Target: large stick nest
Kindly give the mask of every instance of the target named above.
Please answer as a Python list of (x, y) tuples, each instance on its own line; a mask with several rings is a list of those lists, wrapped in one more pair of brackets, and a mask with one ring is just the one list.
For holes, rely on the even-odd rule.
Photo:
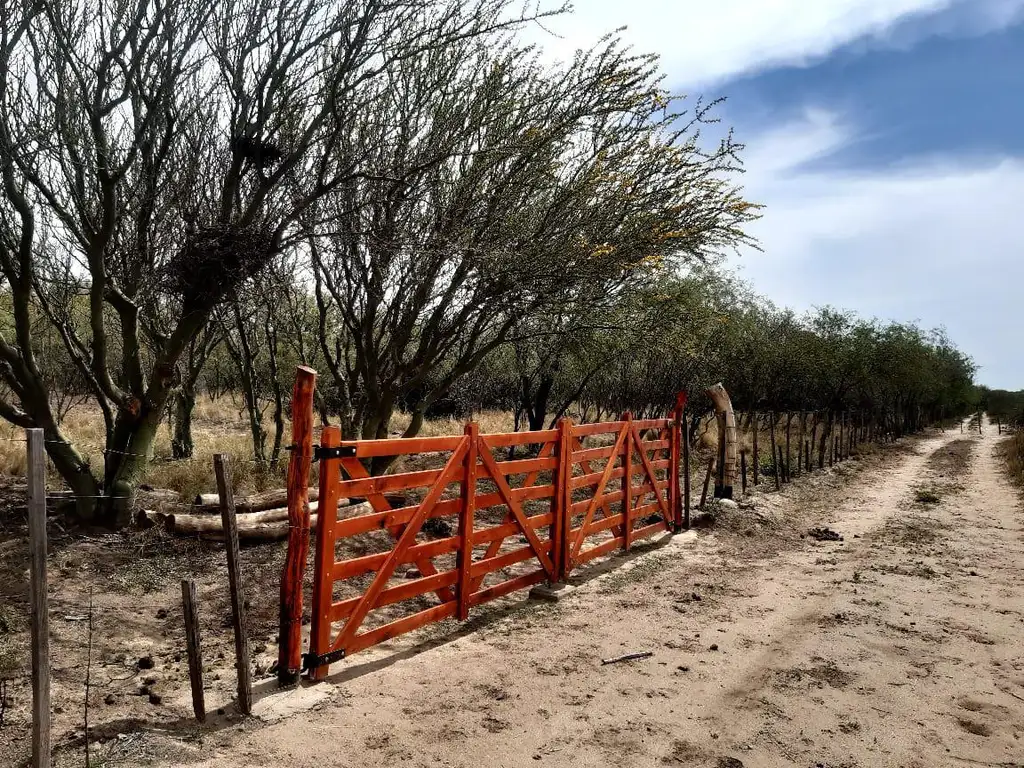
[(184, 312), (208, 311), (231, 295), (245, 280), (254, 276), (267, 266), (275, 254), (276, 248), (272, 234), (264, 229), (252, 227), (216, 226), (201, 229), (189, 236), (184, 247), (171, 259), (166, 268), (167, 287), (182, 297)]

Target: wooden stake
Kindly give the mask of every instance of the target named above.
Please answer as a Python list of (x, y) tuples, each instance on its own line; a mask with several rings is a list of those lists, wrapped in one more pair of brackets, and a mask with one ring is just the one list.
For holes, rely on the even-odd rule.
[(27, 434), (29, 547), (30, 554), (31, 649), (33, 698), (32, 703), (32, 768), (48, 768), (51, 764), (51, 731), (48, 601), (47, 579), (46, 482), (46, 461), (44, 447), (44, 433), (42, 429), (28, 429)]
[(252, 700), (252, 690), (249, 643), (247, 632), (244, 592), (241, 579), (239, 545), (235, 506), (233, 495), (230, 456), (215, 453), (214, 465), (224, 531), (235, 643), (238, 705), (241, 712), (246, 715), (251, 714)]
[(753, 483), (755, 486), (759, 485), (759, 455), (758, 436), (760, 425), (759, 415), (755, 411), (753, 418)]
[(201, 642), (198, 609), (198, 600), (195, 582), (188, 579), (182, 579), (181, 586), (190, 680), (194, 713), (198, 722), (205, 723), (206, 716), (202, 675), (203, 670), (202, 665)]
[(771, 421), (770, 426), (770, 432), (773, 460), (773, 472), (775, 487), (777, 491), (781, 489), (779, 459), (779, 452), (776, 439), (776, 423), (777, 417), (775, 412), (773, 411), (770, 416)]
[(684, 517), (683, 522), (684, 528), (688, 530), (690, 527), (690, 508), (691, 502), (690, 498), (691, 490), (690, 461), (689, 433), (685, 412), (682, 418), (681, 437), (682, 444), (683, 478), (683, 513)]
[(715, 458), (713, 455), (709, 460), (707, 472), (704, 481), (700, 504), (701, 509), (705, 507), (710, 482), (715, 466)]
[(741, 453), (741, 485), (743, 494), (746, 495), (747, 489), (747, 471), (746, 452)]

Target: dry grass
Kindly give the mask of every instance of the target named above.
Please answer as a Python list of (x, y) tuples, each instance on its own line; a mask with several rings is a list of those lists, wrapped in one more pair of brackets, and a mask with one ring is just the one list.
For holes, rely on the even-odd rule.
[(1006, 439), (1001, 443), (1000, 448), (1005, 464), (1005, 468), (1012, 480), (1024, 488), (1024, 430), (1018, 430), (1016, 433)]

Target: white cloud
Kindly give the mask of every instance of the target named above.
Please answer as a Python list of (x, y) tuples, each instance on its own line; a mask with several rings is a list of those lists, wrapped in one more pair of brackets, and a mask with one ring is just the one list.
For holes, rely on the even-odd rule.
[(765, 217), (750, 229), (761, 241), (765, 253), (751, 253), (738, 260), (742, 273), (758, 290), (779, 303), (801, 309), (829, 303), (868, 315), (946, 326), (956, 342), (982, 365), (981, 380), (996, 386), (1024, 387), (1024, 362), (1016, 358), (1021, 309), (1015, 288), (1024, 280), (1019, 204), (1024, 197), (1024, 160), (1002, 157), (971, 166), (936, 160), (878, 172), (800, 171), (800, 165), (856, 138), (835, 115), (811, 111), (805, 120), (773, 130), (750, 143), (745, 181), (750, 198), (767, 204)]
[[(589, 46), (602, 35), (626, 25), (624, 36), (640, 52), (655, 52), (662, 56), (662, 66), (676, 85), (703, 86), (773, 64), (798, 63), (810, 57), (825, 54), (843, 44), (866, 34), (881, 34), (899, 20), (913, 13), (941, 11), (956, 0), (711, 0), (575, 0), (575, 13), (546, 22), (544, 26), (563, 37), (558, 39), (537, 30), (530, 35), (559, 58), (569, 58), (577, 48)], [(998, 0), (1016, 5), (1020, 0)]]

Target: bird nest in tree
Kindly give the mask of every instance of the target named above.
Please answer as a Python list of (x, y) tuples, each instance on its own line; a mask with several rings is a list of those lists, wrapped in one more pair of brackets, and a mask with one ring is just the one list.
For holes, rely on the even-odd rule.
[(167, 287), (182, 297), (184, 313), (210, 310), (237, 289), (243, 281), (254, 276), (269, 264), (276, 250), (273, 235), (264, 229), (226, 226), (202, 228), (189, 236), (184, 247), (171, 259), (166, 269)]

